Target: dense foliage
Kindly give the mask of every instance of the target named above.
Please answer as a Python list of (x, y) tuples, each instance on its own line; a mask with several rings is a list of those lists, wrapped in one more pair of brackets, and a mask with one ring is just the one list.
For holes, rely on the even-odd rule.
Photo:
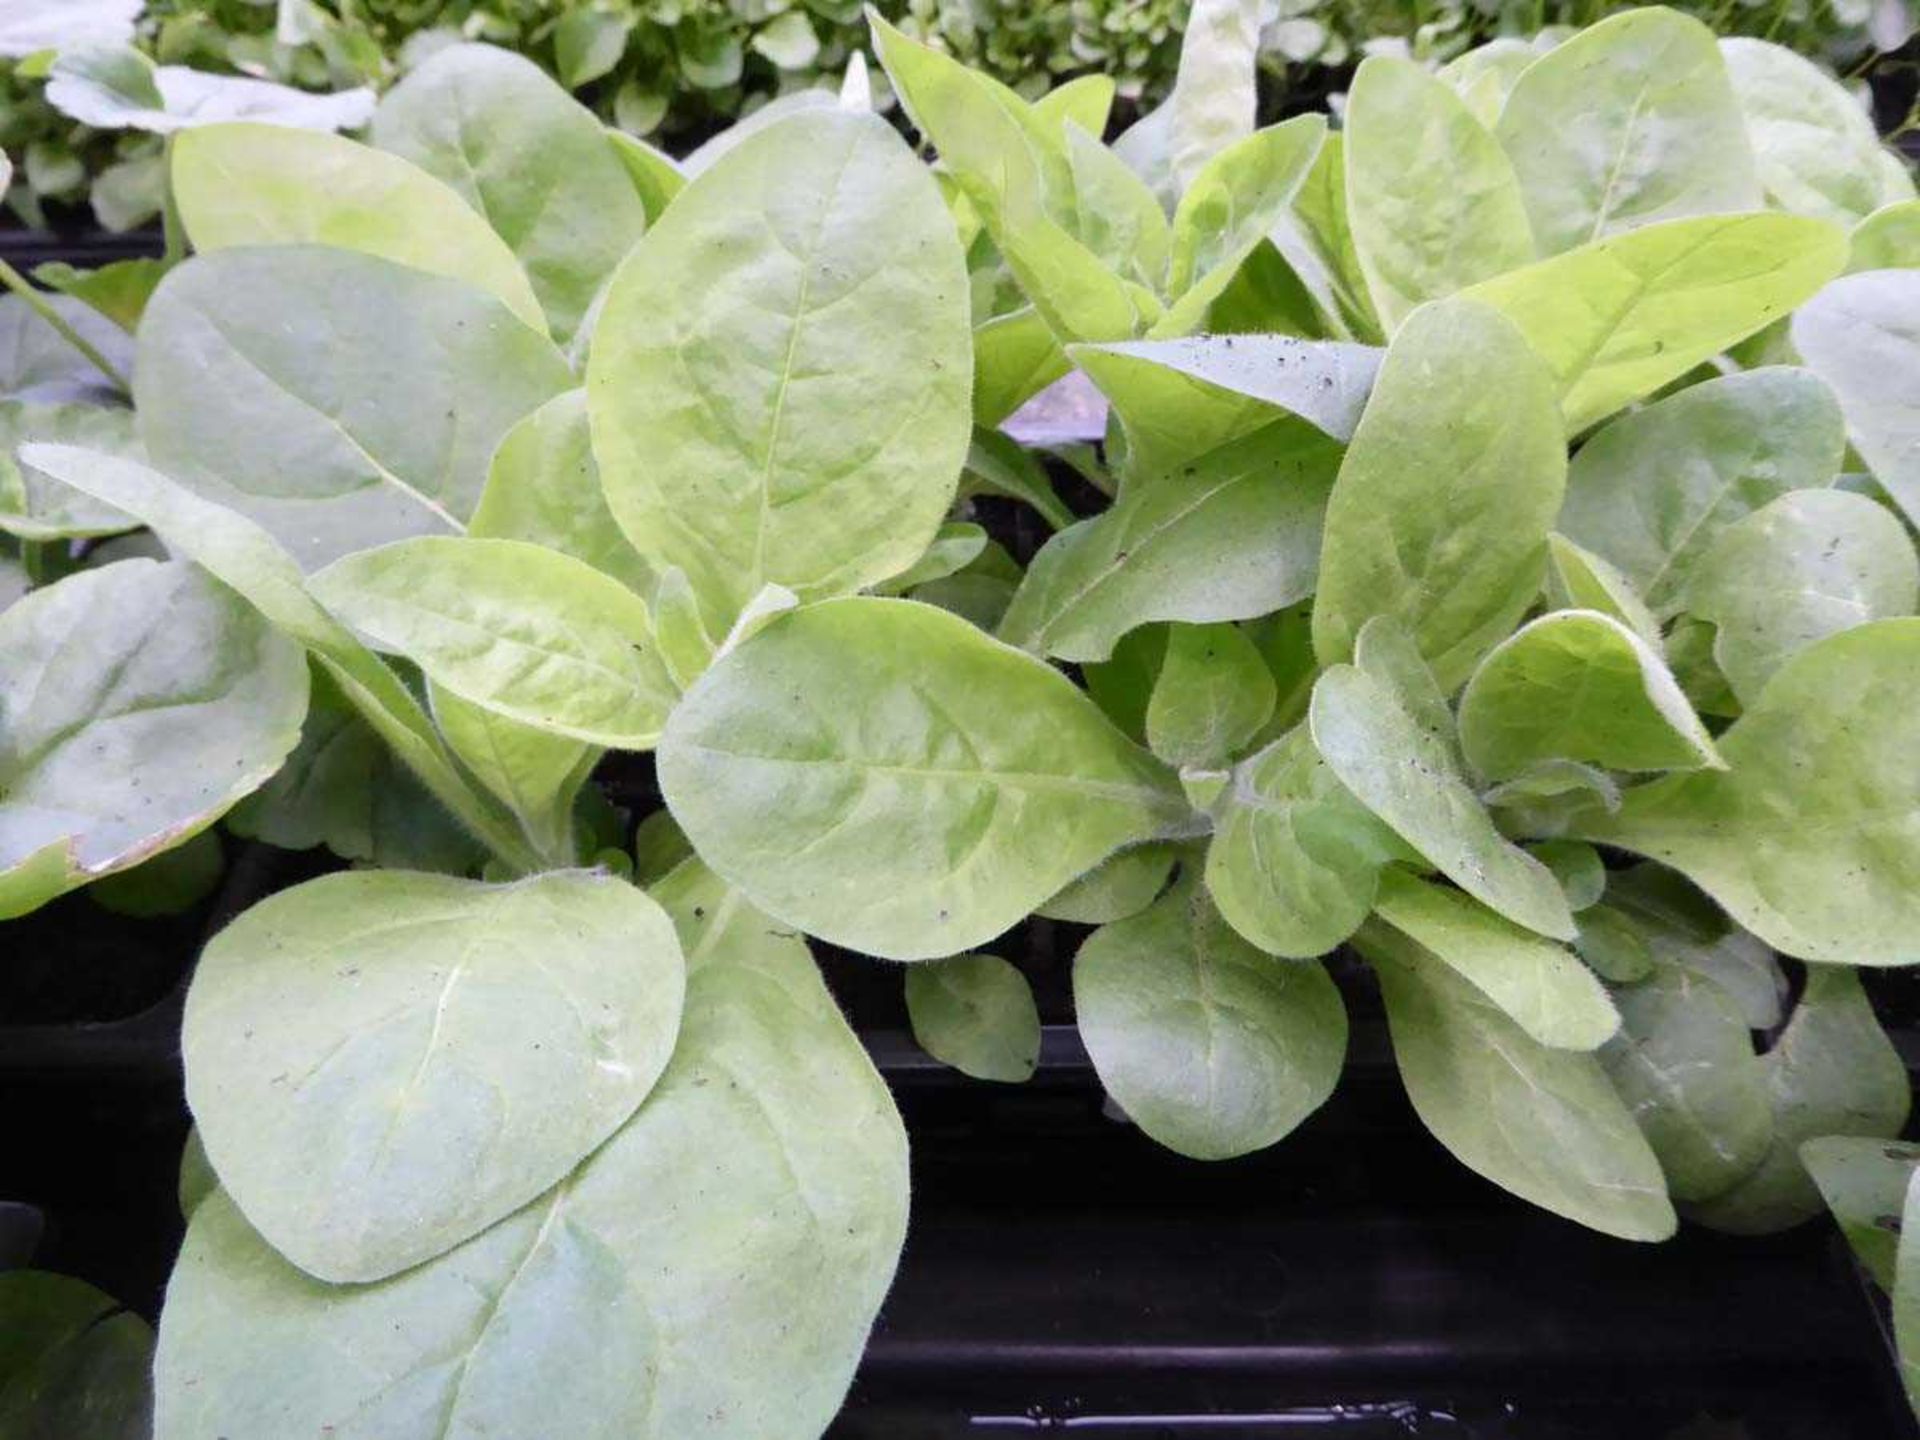
[[(113, 230), (147, 222), (157, 213), (162, 186), (158, 141), (145, 133), (90, 127), (48, 101), (29, 47), (47, 45), (98, 15), (160, 64), (249, 76), (317, 92), (388, 86), (440, 46), (468, 39), (504, 46), (532, 58), (608, 122), (677, 150), (780, 94), (836, 82), (865, 39), (865, 23), (852, 0), (297, 0), (15, 0), (26, 20), (0, 24), (0, 146), (23, 160), (9, 198), (15, 213), (38, 225), (47, 207), (90, 202), (98, 220)], [(890, 0), (878, 8), (903, 28), (1033, 98), (1068, 76), (1095, 73), (1114, 79), (1122, 105), (1158, 103), (1173, 83), (1186, 7), (1182, 0)], [(1439, 64), (1496, 35), (1530, 35), (1547, 26), (1583, 27), (1618, 7), (1592, 0), (1442, 0), (1268, 0), (1257, 16), (1266, 105), (1311, 106), (1370, 48)], [(1908, 0), (1793, 0), (1761, 6), (1740, 0), (1692, 0), (1686, 8), (1721, 33), (1762, 37), (1845, 69), (1902, 43), (1912, 27)]]
[[(1872, 1228), (1907, 1192), (1909, 1083), (1858, 972), (1920, 961), (1920, 469), (1920, 199), (1849, 94), (1809, 61), (1662, 9), (1631, 10), (1561, 41), (1492, 44), (1435, 71), (1393, 56), (1362, 64), (1337, 131), (1318, 115), (1256, 129), (1251, 7), (1203, 0), (1170, 99), (1107, 147), (1111, 84), (1081, 80), (1031, 101), (874, 17), (873, 44), (935, 166), (874, 113), (864, 80), (760, 116), (678, 163), (598, 121), (530, 62), (479, 44), (443, 49), (382, 98), (365, 142), (169, 108), (170, 256), (8, 299), (0, 527), (14, 537), (0, 625), (0, 916), (165, 860), (213, 825), (356, 864), (263, 900), (211, 942), (191, 983), (182, 1045), (197, 1136), (181, 1188), (192, 1219), (157, 1341), (155, 1434), (810, 1436), (837, 1408), (906, 1233), (906, 1138), (886, 1091), (819, 980), (808, 938), (901, 963), (915, 1032), (940, 1059), (999, 1083), (1031, 1075), (1038, 1028), (1024, 977), (984, 948), (1034, 912), (1096, 926), (1073, 961), (1076, 1020), (1105, 1088), (1147, 1136), (1202, 1161), (1278, 1143), (1336, 1087), (1353, 996), (1378, 993), (1414, 1109), (1459, 1161), (1531, 1203), (1613, 1236), (1662, 1240), (1681, 1218), (1745, 1234), (1799, 1224), (1831, 1200), (1920, 1340), (1920, 1263)], [(1102, 458), (1075, 457), (1108, 504), (1076, 521), (1037, 460), (996, 427), (1061, 376), (1112, 407)], [(622, 818), (592, 782), (609, 751), (654, 751), (663, 808)], [(980, 525), (983, 495), (1028, 505), (1053, 534), (1026, 565)], [(105, 51), (64, 72), (72, 94), (105, 111), (141, 99)]]

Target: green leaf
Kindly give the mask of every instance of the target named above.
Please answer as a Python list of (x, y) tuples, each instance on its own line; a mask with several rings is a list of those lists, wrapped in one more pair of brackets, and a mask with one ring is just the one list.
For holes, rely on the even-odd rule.
[(1513, 169), (1497, 142), (1447, 84), (1410, 60), (1373, 55), (1362, 62), (1349, 95), (1346, 130), (1347, 205), (1355, 251), (1376, 313), (1391, 334), (1415, 307), (1536, 259), (1527, 213)]
[(137, 459), (139, 452), (131, 410), (76, 404), (51, 405), (17, 401), (0, 401), (0, 530), (36, 542), (118, 534), (136, 527), (137, 522), (120, 510), (94, 500), (15, 461), (15, 451), (24, 443), (52, 443), (76, 445)]
[(1549, 568), (1547, 590), (1551, 608), (1592, 610), (1608, 616), (1626, 626), (1658, 653), (1662, 647), (1661, 625), (1624, 575), (1610, 563), (1557, 533), (1548, 537)]
[(1877, 269), (1920, 268), (1920, 200), (1908, 200), (1885, 206), (1857, 224), (1850, 234), (1849, 274)]
[(1237, 756), (1271, 717), (1278, 697), (1274, 679), (1257, 647), (1233, 625), (1170, 625), (1167, 652), (1146, 713), (1146, 734), (1153, 753), (1177, 767), (1218, 768)]
[(1029, 983), (1016, 967), (993, 955), (973, 954), (911, 966), (905, 973), (905, 996), (915, 1042), (935, 1058), (975, 1079), (1019, 1084), (1031, 1078), (1038, 1063), (1042, 1027)]
[(1574, 819), (1571, 834), (1642, 853), (1682, 872), (1726, 908), (1736, 921), (1785, 954), (1811, 960), (1862, 965), (1909, 964), (1920, 958), (1920, 852), (1911, 818), (1920, 810), (1920, 777), (1906, 760), (1917, 741), (1909, 732), (1920, 710), (1920, 619), (1878, 621), (1829, 637), (1792, 656), (1718, 745), (1729, 769), (1676, 775), (1628, 790), (1617, 815), (1586, 809)]
[(1000, 431), (976, 426), (968, 453), (960, 491), (962, 498), (983, 493), (1019, 500), (1031, 506), (1056, 531), (1073, 523), (1073, 514), (1058, 498), (1043, 466), (1033, 453)]
[(340, 137), (262, 124), (223, 124), (187, 132), (170, 143), (172, 194), (195, 250), (203, 254), (242, 246), (324, 245), (358, 252), (464, 282), (490, 294), (542, 335), (547, 321), (516, 255), (454, 189), (407, 160)]
[(1529, 623), (1495, 648), (1474, 672), (1460, 699), (1459, 726), (1464, 755), (1474, 771), (1492, 782), (1510, 779), (1543, 761), (1569, 759), (1613, 770), (1642, 771), (1724, 767), (1712, 740), (1662, 659), (1644, 640), (1616, 620), (1591, 610), (1554, 611)]
[(41, 263), (32, 270), (35, 282), (80, 301), (130, 334), (136, 330), (147, 301), (170, 267), (162, 260), (142, 257), (111, 262), (95, 268), (82, 269), (61, 261)]
[(597, 329), (587, 374), (594, 443), (614, 515), (639, 551), (658, 568), (678, 564), (692, 581), (714, 634), (724, 633), (742, 606), (767, 582), (788, 587), (805, 601), (848, 593), (903, 570), (926, 549), (953, 498), (970, 431), (971, 356), (963, 262), (949, 215), (924, 167), (877, 116), (809, 110), (755, 136), (688, 187), (615, 276)]
[(1646, 979), (1655, 972), (1655, 963), (1650, 946), (1633, 919), (1611, 905), (1601, 903), (1581, 912), (1578, 917), (1579, 933), (1573, 942), (1576, 952), (1602, 978), (1614, 984), (1630, 984)]
[(298, 650), (267, 627), (245, 602), (191, 564), (130, 560), (69, 576), (0, 611), (0, 696), (0, 917), (23, 914), (65, 891), (133, 865), (191, 838), (272, 775), (296, 743), (307, 699), (306, 667)]
[(1711, 216), (1663, 223), (1608, 238), (1482, 283), (1467, 293), (1504, 312), (1551, 367), (1559, 384), (1567, 431), (1575, 435), (1636, 399), (1646, 396), (1798, 306), (1841, 270), (1846, 253), (1843, 234), (1824, 222), (1778, 214)]
[(1699, 215), (1758, 210), (1763, 196), (1738, 99), (1712, 32), (1698, 20), (1662, 7), (1620, 13), (1582, 31), (1537, 59), (1517, 80), (1500, 114), (1496, 134), (1512, 160), (1542, 255), (1554, 255), (1642, 225)]
[(1668, 616), (1680, 608), (1692, 571), (1718, 536), (1741, 518), (1791, 490), (1826, 487), (1840, 470), (1845, 438), (1839, 407), (1826, 383), (1802, 368), (1770, 367), (1707, 380), (1612, 421), (1579, 448), (1571, 463), (1559, 530), (1612, 564), (1657, 613)]
[(1920, 601), (1920, 562), (1903, 524), (1877, 502), (1838, 490), (1807, 490), (1784, 495), (1725, 529), (1701, 558), (1685, 591), (1688, 611), (1715, 625), (1714, 659), (1744, 706), (1752, 703), (1785, 659), (1816, 641), (1870, 621), (1913, 614)]
[(526, 541), (571, 555), (643, 595), (653, 591), (656, 578), (616, 525), (606, 499), (592, 448), (586, 393), (577, 388), (557, 396), (529, 414), (504, 435), (492, 457), (486, 483), (467, 530), (471, 537)]
[(1197, 0), (1187, 18), (1175, 80), (1167, 103), (1169, 164), (1176, 195), (1185, 191), (1211, 159), (1253, 132), (1257, 102), (1256, 69), (1262, 12), (1255, 0)]
[(153, 1401), (149, 1377), (154, 1339), (148, 1322), (80, 1279), (20, 1268), (0, 1275), (0, 1433), (23, 1440), (149, 1440)]
[(1340, 995), (1323, 968), (1312, 960), (1283, 961), (1255, 949), (1225, 924), (1202, 888), (1190, 876), (1142, 914), (1104, 926), (1083, 944), (1073, 963), (1073, 997), (1078, 1026), (1103, 1087), (1146, 1134), (1182, 1156), (1217, 1161), (1267, 1148), (1292, 1131), (1331, 1095), (1345, 1058), (1348, 1026)]
[[(953, 615), (910, 602), (859, 597), (791, 610), (717, 662), (674, 709), (658, 758), (667, 801), (702, 857), (776, 917), (839, 945), (891, 959), (921, 959), (955, 954), (990, 940), (1119, 847), (1178, 831), (1190, 823), (1172, 774), (1114, 729), (1088, 698), (1049, 666), (993, 641)], [(869, 657), (856, 671), (842, 663), (849, 652)]]
[[(108, 384), (96, 366), (18, 295), (0, 295), (0, 398), (40, 403), (124, 404), (124, 397)], [(63, 296), (41, 296), (42, 301), (124, 375), (132, 369), (133, 347), (130, 337), (80, 301)]]
[(1167, 217), (1151, 191), (1118, 157), (1076, 125), (1063, 128), (1061, 138), (1066, 164), (1072, 231), (1105, 266), (1131, 282), (1157, 293), (1166, 281), (1171, 240)]
[(569, 863), (576, 859), (572, 831), (573, 808), (581, 786), (603, 753), (599, 747), (488, 710), (436, 684), (429, 687), (433, 718), (443, 740), (471, 774), (519, 819), (531, 845), (556, 862)]
[(157, 854), (136, 867), (107, 876), (87, 887), (90, 900), (112, 914), (138, 919), (183, 915), (208, 898), (219, 886), (226, 871), (223, 849), (216, 830), (204, 830), (183, 844)]
[(1808, 1140), (1800, 1147), (1800, 1157), (1853, 1250), (1882, 1289), (1891, 1292), (1895, 1287), (1897, 1253), (1901, 1245), (1905, 1200), (1920, 1160), (1920, 1145), (1859, 1136), (1827, 1136)]
[(1594, 848), (1582, 842), (1562, 840), (1544, 840), (1527, 845), (1525, 850), (1549, 868), (1567, 896), (1570, 909), (1576, 913), (1588, 910), (1600, 901), (1605, 891), (1607, 876), (1603, 860)]
[(1651, 1241), (1671, 1237), (1677, 1224), (1658, 1162), (1593, 1055), (1541, 1046), (1471, 984), (1412, 941), (1372, 925), (1363, 934), (1361, 949), (1379, 975), (1396, 1061), (1414, 1108), (1433, 1135), (1465, 1165), (1523, 1199), (1596, 1230), (1624, 1239)]
[(1030, 304), (982, 322), (973, 329), (974, 365), (973, 413), (977, 426), (1000, 425), (1029, 399), (1066, 374), (1071, 367), (1045, 318)]
[(569, 89), (578, 89), (612, 72), (619, 64), (634, 26), (632, 18), (588, 9), (574, 9), (561, 16), (553, 30), (556, 69), (561, 82)]
[[(744, 1440), (822, 1432), (839, 1406), (900, 1250), (907, 1210), (906, 1139), (884, 1087), (836, 1009), (802, 945), (691, 863), (655, 891), (678, 925), (689, 971), (682, 1035), (665, 1074), (634, 1118), (557, 1188), (454, 1252), (377, 1285), (338, 1289), (313, 1281), (276, 1256), (221, 1194), (198, 1206), (168, 1296), (157, 1364), (157, 1440), (202, 1440), (209, 1435), (361, 1433), (405, 1440), (452, 1434), (566, 1434), (572, 1440)], [(318, 1353), (357, 1355), (356, 1364), (314, 1364)]]
[(1826, 287), (1792, 317), (1791, 340), (1810, 368), (1833, 388), (1845, 417), (1848, 436), (1880, 484), (1913, 523), (1920, 520), (1920, 398), (1911, 381), (1920, 363), (1920, 270), (1886, 270), (1850, 275)]
[(1175, 846), (1149, 843), (1114, 853), (1035, 909), (1040, 917), (1083, 924), (1101, 925), (1137, 914), (1153, 902), (1164, 889), (1178, 854)]
[(1742, 36), (1720, 40), (1720, 48), (1740, 102), (1766, 197), (1781, 209), (1852, 226), (1884, 205), (1913, 198), (1913, 185), (1903, 168), (1890, 170), (1881, 163), (1883, 152), (1870, 114), (1852, 94), (1810, 60), (1781, 45)]
[(383, 541), (460, 529), (478, 501), (493, 449), (518, 420), (572, 383), (560, 354), (492, 298), (459, 283), (365, 255), (322, 247), (278, 246), (203, 255), (175, 269), (152, 298), (140, 331), (135, 390), (142, 439), (154, 465), (204, 496), (259, 522), (308, 570)]
[(312, 577), (313, 594), (377, 648), (412, 659), (436, 685), (510, 720), (591, 743), (629, 749), (647, 749), (657, 740), (678, 691), (656, 647), (649, 608), (638, 595), (572, 557), (521, 541), (425, 538), (400, 542), (345, 558)]
[(1776, 1044), (1762, 1059), (1773, 1122), (1773, 1141), (1760, 1164), (1730, 1189), (1689, 1210), (1689, 1217), (1715, 1229), (1737, 1234), (1766, 1234), (1796, 1225), (1820, 1213), (1820, 1192), (1798, 1156), (1802, 1142), (1819, 1136), (1846, 1135), (1890, 1139), (1901, 1132), (1910, 1108), (1910, 1086), (1904, 1063), (1879, 1024), (1853, 969), (1818, 965), (1810, 968), (1806, 992)]
[(960, 520), (943, 524), (922, 556), (900, 574), (874, 587), (874, 593), (893, 595), (902, 594), (921, 585), (948, 577), (964, 569), (983, 554), (989, 542), (987, 532), (978, 525)]
[(1337, 338), (1365, 340), (1381, 338), (1383, 332), (1371, 304), (1352, 236), (1345, 179), (1344, 132), (1329, 133), (1295, 202), (1293, 215), (1284, 219), (1272, 232), (1271, 240), (1313, 298), (1330, 333)]
[(313, 94), (288, 86), (243, 76), (217, 74), (176, 65), (155, 66), (144, 54), (125, 45), (86, 44), (64, 48), (50, 70), (44, 94), (51, 107), (93, 129), (110, 131), (131, 129), (164, 135), (206, 124), (251, 120), (294, 129), (333, 131), (359, 128), (371, 117), (375, 102), (372, 90), (363, 87), (330, 94)]
[(1336, 778), (1315, 747), (1304, 723), (1236, 767), (1216, 815), (1215, 833), (1207, 852), (1205, 884), (1230, 925), (1264, 951), (1304, 959), (1327, 953), (1352, 934), (1373, 907), (1381, 866), (1401, 852), (1398, 841)]
[(377, 1281), (447, 1252), (545, 1192), (626, 1122), (654, 1086), (674, 1047), (686, 982), (675, 928), (660, 907), (622, 880), (565, 871), (502, 887), (398, 871), (332, 875), (275, 895), (240, 916), (205, 948), (188, 994), (183, 1035), (188, 1099), (205, 1149), (226, 1192), (273, 1248), (315, 1277), (335, 1282)]
[(656, 223), (667, 207), (685, 186), (687, 177), (676, 161), (666, 154), (633, 135), (609, 127), (604, 136), (625, 171), (643, 207), (647, 225)]
[(1472, 896), (1521, 926), (1556, 939), (1571, 940), (1576, 930), (1563, 893), (1545, 866), (1504, 839), (1468, 786), (1444, 740), (1419, 725), (1386, 683), (1352, 666), (1338, 666), (1323, 673), (1315, 687), (1309, 716), (1313, 743), (1339, 782), (1408, 844)]
[(1079, 662), (1104, 660), (1125, 633), (1151, 621), (1214, 622), (1252, 618), (1286, 607), (1312, 594), (1320, 548), (1321, 516), (1340, 452), (1337, 445), (1303, 422), (1284, 417), (1239, 440), (1214, 450), (1159, 482), (1128, 486), (1112, 510), (1057, 533), (1035, 557), (999, 631), (1002, 638), (1025, 649)]
[(1383, 873), (1373, 911), (1382, 921), (1420, 945), (1423, 950), (1461, 975), (1536, 1042), (1558, 1049), (1591, 1051), (1603, 1044), (1618, 1028), (1619, 1018), (1602, 987), (1571, 953), (1508, 921), (1458, 890), (1427, 883), (1392, 868)]
[(1678, 873), (1657, 864), (1645, 863), (1610, 875), (1608, 904), (1632, 927), (1650, 958), (1688, 971), (1714, 983), (1738, 1004), (1750, 1030), (1775, 1029), (1783, 1020), (1788, 981), (1776, 957), (1763, 942), (1731, 923), (1721, 909)]
[(528, 59), (483, 45), (457, 45), (440, 50), (409, 74), (381, 100), (371, 131), (374, 144), (417, 165), (458, 192), (517, 256), (558, 338), (565, 343), (581, 332), (601, 287), (649, 224), (649, 209), (597, 119)]
[(1456, 690), (1485, 652), (1506, 635), (1539, 592), (1547, 534), (1561, 503), (1566, 455), (1550, 377), (1511, 324), (1485, 306), (1454, 299), (1422, 310), (1408, 320), (1391, 346), (1329, 499), (1313, 622), (1314, 648), (1323, 666), (1347, 659), (1361, 625), (1375, 615), (1393, 615), (1411, 630), (1446, 694)]
[(1659, 1159), (1671, 1194), (1680, 1201), (1700, 1202), (1728, 1191), (1763, 1161), (1773, 1138), (1773, 1116), (1767, 1093), (1767, 1064), (1755, 1053), (1744, 1015), (1718, 986), (1678, 967), (1661, 965), (1646, 979), (1614, 992), (1621, 1019), (1621, 1032), (1600, 1055), (1608, 1075)]
[(1115, 79), (1105, 75), (1085, 74), (1056, 86), (1033, 103), (1034, 112), (1042, 118), (1076, 125), (1095, 140), (1104, 137), (1117, 91)]

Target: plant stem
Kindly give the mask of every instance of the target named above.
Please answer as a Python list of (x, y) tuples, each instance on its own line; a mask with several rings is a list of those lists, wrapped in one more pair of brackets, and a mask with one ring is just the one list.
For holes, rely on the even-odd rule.
[(95, 347), (81, 336), (51, 305), (44, 294), (31, 285), (10, 263), (0, 259), (0, 283), (17, 295), (116, 386), (124, 394), (131, 394), (130, 381)]

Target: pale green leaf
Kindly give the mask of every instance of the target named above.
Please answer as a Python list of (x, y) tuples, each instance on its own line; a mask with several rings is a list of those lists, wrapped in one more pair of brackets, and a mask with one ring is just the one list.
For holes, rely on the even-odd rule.
[(1826, 287), (1792, 317), (1792, 342), (1810, 368), (1834, 389), (1845, 417), (1848, 436), (1878, 482), (1899, 505), (1910, 523), (1920, 522), (1920, 270), (1881, 270), (1852, 274)]
[(1348, 1028), (1344, 1006), (1327, 972), (1314, 960), (1281, 960), (1256, 949), (1224, 923), (1204, 890), (1190, 876), (1143, 913), (1102, 927), (1082, 945), (1073, 963), (1073, 995), (1078, 1026), (1102, 1085), (1136, 1125), (1156, 1141), (1191, 1159), (1222, 1160), (1266, 1148), (1293, 1130), (1331, 1095), (1344, 1061)]
[(1782, 1023), (1788, 980), (1774, 953), (1765, 944), (1731, 922), (1718, 906), (1675, 871), (1650, 862), (1610, 874), (1608, 903), (1635, 932), (1651, 960), (1683, 969), (1713, 982), (1738, 1004), (1750, 1030), (1770, 1030)]
[(1169, 627), (1168, 648), (1146, 712), (1146, 736), (1153, 752), (1177, 767), (1218, 768), (1237, 756), (1271, 716), (1278, 698), (1274, 679), (1256, 646), (1232, 624), (1199, 625), (1175, 624)]
[(1859, 222), (1850, 233), (1849, 273), (1881, 269), (1920, 268), (1920, 200), (1908, 200), (1886, 206)]
[(674, 197), (685, 187), (687, 176), (671, 157), (640, 139), (619, 129), (608, 128), (605, 132), (605, 139), (620, 162), (641, 202), (648, 224), (656, 223)]
[(1549, 562), (1547, 592), (1552, 608), (1594, 610), (1623, 624), (1658, 653), (1663, 645), (1660, 623), (1623, 573), (1608, 561), (1556, 533), (1548, 537)]
[(914, 1039), (928, 1054), (974, 1079), (1020, 1084), (1031, 1077), (1037, 1065), (1041, 1039), (1041, 1024), (1030, 985), (1020, 970), (995, 955), (973, 954), (911, 966), (905, 975), (905, 996)]
[(504, 887), (391, 870), (332, 875), (283, 892), (245, 912), (205, 948), (188, 993), (183, 1034), (187, 1095), (205, 1149), (226, 1192), (273, 1248), (313, 1276), (335, 1282), (379, 1280), (449, 1251), (548, 1190), (629, 1119), (665, 1068), (679, 1028), (686, 971), (673, 925), (659, 906), (624, 881), (583, 872), (558, 872)]
[(906, 568), (925, 550), (952, 500), (970, 432), (971, 355), (963, 262), (950, 218), (929, 175), (885, 123), (872, 115), (812, 109), (746, 141), (684, 191), (616, 274), (596, 331), (587, 376), (594, 445), (614, 515), (642, 555), (659, 568), (678, 564), (692, 581), (714, 633), (722, 633), (764, 583), (780, 584), (807, 600), (849, 593)]
[(1041, 917), (1075, 923), (1101, 925), (1139, 913), (1155, 900), (1164, 889), (1178, 854), (1175, 846), (1150, 843), (1125, 849), (1107, 858), (1039, 906), (1034, 912)]
[[(98, 406), (124, 404), (124, 399), (93, 363), (18, 295), (0, 294), (0, 398), (47, 404), (82, 403)], [(133, 341), (124, 331), (80, 301), (63, 295), (42, 295), (41, 301), (124, 375), (133, 367)]]
[[(806, 607), (782, 616), (713, 665), (673, 712), (659, 755), (661, 787), (701, 856), (775, 916), (836, 944), (893, 959), (933, 958), (965, 951), (1000, 933), (1117, 848), (1178, 831), (1190, 822), (1172, 774), (1116, 731), (1083, 692), (1045, 664), (994, 641), (956, 617), (913, 602), (858, 597)], [(856, 670), (843, 664), (849, 652), (868, 657)]]
[(97, 501), (15, 461), (17, 447), (27, 443), (58, 443), (138, 459), (140, 448), (134, 434), (133, 411), (82, 404), (44, 404), (9, 400), (0, 401), (0, 530), (36, 542), (118, 534), (136, 527), (137, 522), (120, 510)]
[(1262, 12), (1257, 0), (1196, 0), (1187, 18), (1175, 80), (1167, 103), (1169, 164), (1175, 193), (1183, 193), (1212, 158), (1253, 132), (1256, 109), (1256, 68)]
[(575, 798), (602, 752), (599, 747), (491, 711), (437, 685), (429, 685), (433, 718), (445, 744), (475, 778), (517, 817), (535, 848), (555, 861), (570, 862), (574, 859), (571, 822)]
[(1825, 1136), (1803, 1142), (1799, 1156), (1855, 1254), (1882, 1289), (1891, 1292), (1895, 1286), (1897, 1252), (1900, 1248), (1906, 1199), (1916, 1168), (1920, 1168), (1920, 1145), (1861, 1136)]
[(156, 65), (138, 50), (119, 44), (88, 44), (66, 47), (52, 65), (44, 93), (49, 106), (93, 129), (110, 131), (131, 129), (166, 135), (204, 125), (253, 120), (292, 129), (331, 131), (354, 129), (365, 124), (374, 110), (375, 94), (364, 87), (327, 94), (314, 94), (288, 86), (247, 76), (220, 74), (179, 65)]
[(1270, 239), (1312, 297), (1330, 334), (1336, 338), (1367, 341), (1382, 338), (1382, 329), (1374, 312), (1355, 248), (1348, 209), (1345, 177), (1344, 132), (1329, 133), (1296, 199), (1292, 213), (1273, 229)]

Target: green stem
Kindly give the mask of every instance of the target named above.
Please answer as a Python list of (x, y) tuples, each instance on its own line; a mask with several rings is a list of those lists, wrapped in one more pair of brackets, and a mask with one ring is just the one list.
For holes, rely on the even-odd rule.
[(48, 543), (23, 540), (20, 544), (20, 558), (23, 569), (32, 585), (37, 588), (50, 582), (54, 578)]
[(131, 394), (130, 381), (95, 347), (81, 336), (51, 305), (44, 294), (32, 286), (11, 264), (0, 259), (0, 283), (24, 300), (32, 309), (99, 370), (124, 394)]

